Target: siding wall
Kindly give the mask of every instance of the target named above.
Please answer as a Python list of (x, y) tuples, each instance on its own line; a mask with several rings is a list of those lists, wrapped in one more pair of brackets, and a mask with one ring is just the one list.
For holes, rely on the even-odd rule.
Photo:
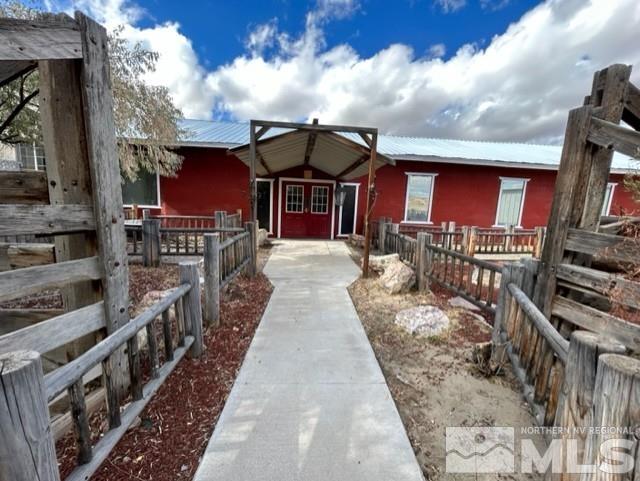
[[(527, 185), (522, 222), (524, 228), (546, 225), (554, 189), (556, 171), (460, 165), (430, 162), (398, 161), (396, 167), (386, 166), (378, 170), (376, 185), (378, 195), (373, 212), (373, 219), (383, 216), (391, 217), (395, 223), (403, 220), (408, 172), (436, 173), (431, 221), (437, 226), (443, 221), (454, 221), (459, 225), (492, 226), (495, 221), (501, 176), (530, 179)], [(249, 211), (248, 190), (249, 170), (237, 157), (228, 155), (223, 149), (185, 148), (180, 153), (186, 158), (176, 178), (161, 178), (161, 191), (162, 211), (166, 214), (203, 214), (212, 215), (215, 210), (234, 211), (241, 208), (245, 219)], [(610, 181), (619, 183), (614, 192), (611, 214), (619, 213), (621, 208), (628, 212), (639, 209), (622, 186), (622, 175), (613, 175)], [(360, 183), (358, 204), (357, 231), (362, 232), (366, 199), (366, 177), (352, 181)], [(277, 233), (278, 213), (278, 179), (274, 182), (273, 229)], [(278, 174), (283, 177), (303, 177), (303, 167)], [(314, 178), (330, 178), (326, 173), (312, 169)]]

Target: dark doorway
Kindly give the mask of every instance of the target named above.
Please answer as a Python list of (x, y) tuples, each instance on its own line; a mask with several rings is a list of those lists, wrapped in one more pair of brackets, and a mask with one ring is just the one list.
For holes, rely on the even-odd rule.
[(341, 235), (346, 235), (354, 233), (354, 222), (356, 214), (357, 185), (343, 184), (342, 187), (346, 190), (346, 194), (343, 206), (341, 207), (339, 233)]
[(267, 180), (258, 180), (257, 185), (257, 219), (259, 223), (259, 228), (265, 228), (270, 234), (272, 231), (271, 221), (272, 207), (272, 182)]

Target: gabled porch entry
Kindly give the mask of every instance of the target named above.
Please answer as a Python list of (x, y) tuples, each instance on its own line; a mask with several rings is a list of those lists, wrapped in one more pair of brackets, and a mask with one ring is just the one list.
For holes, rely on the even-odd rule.
[[(257, 220), (259, 214), (266, 223), (266, 199), (264, 192), (266, 185), (259, 186), (263, 194), (259, 198), (258, 184), (266, 179), (272, 179), (269, 203), (277, 202), (276, 220), (271, 210), (269, 230), (280, 237), (307, 238), (333, 238), (337, 235), (354, 232), (348, 225), (355, 225), (357, 214), (357, 186), (348, 182), (361, 178), (367, 177), (367, 202), (364, 209), (365, 238), (368, 236), (368, 217), (375, 195), (375, 169), (387, 164), (396, 165), (392, 159), (377, 152), (377, 129), (365, 127), (328, 125), (319, 124), (316, 119), (312, 124), (252, 120), (250, 124), (250, 143), (230, 150), (250, 168), (250, 192), (251, 218)], [(319, 171), (321, 176), (311, 175)], [(296, 170), (298, 175), (290, 175)], [(277, 224), (276, 232), (273, 224)]]

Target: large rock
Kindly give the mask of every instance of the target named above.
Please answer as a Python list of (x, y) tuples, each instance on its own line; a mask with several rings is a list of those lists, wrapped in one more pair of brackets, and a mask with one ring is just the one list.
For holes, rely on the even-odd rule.
[(427, 336), (436, 336), (440, 334), (444, 331), (449, 328), (450, 321), (447, 315), (441, 310), (434, 306), (418, 306), (400, 311), (396, 314), (394, 322), (412, 334)]
[(257, 234), (257, 238), (258, 246), (262, 246), (266, 244), (268, 241), (268, 231), (265, 229), (258, 229)]
[(403, 293), (409, 291), (414, 285), (416, 281), (416, 276), (412, 268), (408, 266), (398, 259), (388, 264), (383, 274), (380, 276), (379, 281), (384, 289), (391, 294)]
[(370, 256), (369, 261), (369, 268), (377, 273), (381, 273), (385, 271), (389, 264), (399, 261), (399, 254), (395, 253), (394, 254), (382, 255), (374, 255)]
[(475, 312), (480, 311), (480, 308), (474, 304), (459, 296), (457, 296), (448, 300), (448, 304), (453, 307), (459, 308)]

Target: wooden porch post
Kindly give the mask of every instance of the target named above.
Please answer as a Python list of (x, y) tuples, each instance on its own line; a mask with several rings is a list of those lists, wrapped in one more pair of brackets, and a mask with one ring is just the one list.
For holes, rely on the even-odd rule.
[(369, 273), (369, 259), (371, 238), (370, 219), (373, 197), (373, 191), (375, 188), (375, 165), (377, 150), (377, 131), (372, 134), (370, 149), (367, 194), (367, 199), (365, 215), (365, 234), (364, 247), (363, 270), (363, 278), (367, 278)]
[(256, 139), (255, 124), (253, 120), (250, 123), (250, 192), (250, 216), (249, 221), (257, 221), (257, 193), (256, 170)]

